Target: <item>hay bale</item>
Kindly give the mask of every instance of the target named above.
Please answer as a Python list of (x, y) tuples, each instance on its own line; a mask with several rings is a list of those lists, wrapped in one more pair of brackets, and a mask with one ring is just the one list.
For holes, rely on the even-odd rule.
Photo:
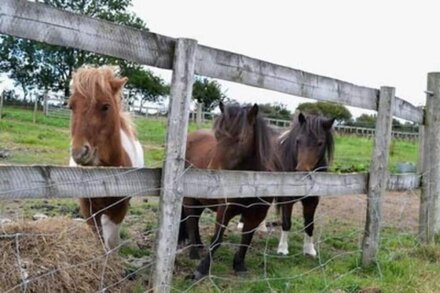
[[(107, 259), (101, 243), (86, 224), (66, 218), (50, 218), (34, 222), (13, 223), (2, 226), (0, 230), (0, 292), (21, 292), (26, 286), (26, 292), (95, 292), (102, 288), (102, 284), (104, 288), (115, 284), (107, 292), (128, 290), (128, 281), (119, 282), (124, 279), (124, 260), (115, 253), (111, 254)], [(102, 275), (104, 275), (103, 281), (101, 283)]]

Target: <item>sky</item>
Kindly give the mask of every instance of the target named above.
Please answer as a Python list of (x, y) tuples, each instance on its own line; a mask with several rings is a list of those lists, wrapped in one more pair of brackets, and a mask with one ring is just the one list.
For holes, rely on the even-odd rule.
[[(166, 0), (155, 1), (133, 0), (133, 11), (146, 22), (150, 31), (177, 38), (182, 37), (195, 39), (201, 44), (239, 53), (267, 61), (369, 87), (392, 86), (396, 87), (396, 95), (418, 106), (425, 104), (426, 77), (428, 72), (440, 70), (440, 24), (439, 20), (440, 2), (430, 1), (393, 1), (387, 0), (351, 1), (295, 1), (225, 0), (221, 1), (195, 0), (176, 1)], [(227, 95), (241, 102), (279, 102), (285, 104), (290, 110), (294, 110), (298, 103), (309, 100), (251, 87), (222, 81), (222, 87), (227, 91)], [(170, 71), (154, 70), (165, 78), (170, 80)], [(363, 112), (350, 107), (356, 116)]]

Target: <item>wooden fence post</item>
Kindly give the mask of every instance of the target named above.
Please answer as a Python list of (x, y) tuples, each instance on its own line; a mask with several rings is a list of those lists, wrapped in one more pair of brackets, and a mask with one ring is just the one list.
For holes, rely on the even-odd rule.
[[(424, 150), (425, 130), (425, 128), (424, 123), (420, 123), (418, 127), (418, 152), (417, 163), (417, 167), (416, 171), (418, 175), (422, 175), (423, 171)], [(425, 107), (421, 106), (422, 107), (417, 107), (424, 112)]]
[(204, 119), (203, 118), (204, 113), (203, 112), (203, 103), (197, 103), (197, 107), (196, 122), (197, 126), (200, 127)]
[(374, 145), (371, 164), (370, 166), (367, 196), (367, 212), (365, 228), (362, 244), (362, 264), (366, 266), (375, 261), (379, 245), (381, 218), (381, 205), (382, 197), (385, 191), (388, 175), (387, 169), (391, 137), (394, 97), (395, 99), (395, 89), (392, 87), (381, 87), (380, 93)]
[(4, 96), (4, 92), (3, 92), (1, 93), (0, 94), (0, 121), (2, 118), (3, 102)]
[(38, 107), (38, 97), (36, 94), (35, 96), (34, 108), (33, 113), (33, 121), (34, 125), (36, 123), (36, 119)]
[(427, 90), (427, 96), (424, 121), (425, 125), (424, 130), (423, 152), (422, 187), (419, 220), (419, 240), (423, 243), (428, 244), (433, 242), (435, 234), (440, 233), (440, 203), (439, 199), (440, 191), (440, 184), (439, 180), (440, 176), (440, 72), (428, 73)]
[(49, 103), (48, 105), (49, 96), (47, 92), (47, 89), (44, 94), (44, 103), (43, 105), (44, 115), (47, 116), (49, 111), (48, 107)]
[(168, 117), (167, 140), (162, 175), (162, 184), (160, 202), (160, 216), (159, 220), (160, 226), (157, 236), (155, 259), (156, 257), (155, 268), (152, 278), (152, 285), (155, 292), (170, 292), (176, 250), (182, 202), (183, 182), (179, 180), (184, 171), (185, 154), (190, 102), (194, 77), (195, 59), (197, 45), (197, 41), (189, 39), (177, 39), (175, 47), (172, 79), (170, 95), (170, 103)]

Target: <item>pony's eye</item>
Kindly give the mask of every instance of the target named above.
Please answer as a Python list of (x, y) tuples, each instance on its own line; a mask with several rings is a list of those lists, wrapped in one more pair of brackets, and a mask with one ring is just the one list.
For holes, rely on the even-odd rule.
[(324, 145), (324, 142), (323, 141), (319, 141), (318, 144), (319, 148), (320, 147)]
[(108, 104), (106, 104), (102, 106), (101, 109), (102, 112), (106, 112), (110, 109), (110, 105)]

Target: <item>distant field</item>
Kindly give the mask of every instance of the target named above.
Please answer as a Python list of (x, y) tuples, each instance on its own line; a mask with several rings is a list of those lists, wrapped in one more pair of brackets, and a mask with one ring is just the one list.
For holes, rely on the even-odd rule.
[[(11, 150), (11, 156), (4, 160), (0, 160), (1, 163), (34, 164), (53, 164), (64, 165), (68, 163), (69, 141), (69, 120), (65, 119), (45, 116), (39, 113), (36, 124), (32, 124), (32, 111), (13, 107), (4, 107), (4, 118), (0, 123), (0, 148), (5, 148)], [(364, 171), (368, 170), (373, 142), (372, 139), (354, 136), (337, 136), (335, 146), (335, 157), (332, 166), (333, 171), (343, 172)], [(150, 167), (160, 167), (163, 159), (163, 153), (166, 130), (166, 121), (162, 119), (152, 119), (136, 118), (135, 122), (139, 138), (144, 148), (146, 165)], [(410, 162), (415, 163), (417, 159), (417, 144), (413, 142), (394, 140), (391, 147), (391, 160), (389, 166), (390, 171), (396, 171), (396, 163), (401, 162)], [(197, 129), (196, 125), (191, 122), (189, 127), (190, 131)], [(210, 124), (205, 124), (203, 128), (211, 128)]]

